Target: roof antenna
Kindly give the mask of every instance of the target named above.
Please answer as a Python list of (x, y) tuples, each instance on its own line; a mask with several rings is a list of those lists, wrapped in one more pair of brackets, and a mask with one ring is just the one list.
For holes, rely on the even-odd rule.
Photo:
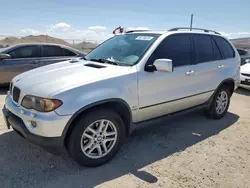
[(190, 27), (190, 32), (192, 30), (193, 20), (193, 14), (191, 14)]

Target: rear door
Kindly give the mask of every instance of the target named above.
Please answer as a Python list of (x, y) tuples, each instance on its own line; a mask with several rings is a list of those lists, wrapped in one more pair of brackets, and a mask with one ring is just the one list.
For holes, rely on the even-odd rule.
[(217, 36), (213, 36), (213, 38), (220, 51), (222, 59), (216, 63), (218, 63), (218, 69), (220, 73), (219, 81), (221, 82), (226, 79), (231, 78), (233, 77), (231, 76), (235, 76), (235, 79), (238, 79), (238, 72), (240, 68), (239, 66), (239, 62), (237, 58), (235, 58), (236, 56), (236, 54), (233, 48), (229, 42), (225, 39), (223, 37)]
[(49, 65), (50, 64), (57, 63), (62, 61), (66, 61), (72, 59), (77, 54), (67, 49), (59, 47), (61, 46), (47, 45), (43, 45), (42, 48), (42, 57), (40, 61), (39, 66)]
[(194, 34), (193, 37), (195, 53), (195, 75), (196, 81), (197, 86), (193, 89), (196, 90), (196, 93), (202, 93), (209, 92), (212, 94), (215, 89), (216, 89), (220, 82), (220, 72), (218, 67), (218, 63), (221, 59), (221, 55), (219, 51), (217, 46), (210, 35), (198, 34)]
[(39, 59), (41, 54), (40, 53), (40, 46), (38, 45), (28, 45), (26, 46), (18, 47), (8, 52), (7, 52), (11, 57), (10, 59), (6, 59), (1, 61), (0, 64), (0, 83), (8, 83), (17, 75), (24, 72), (38, 67)]

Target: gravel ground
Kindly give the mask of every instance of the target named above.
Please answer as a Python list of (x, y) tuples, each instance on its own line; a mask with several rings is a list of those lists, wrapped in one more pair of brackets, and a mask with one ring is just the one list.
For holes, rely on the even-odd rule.
[[(32, 188), (41, 187), (52, 188), (85, 187), (83, 188), (100, 187), (104, 188), (113, 187), (125, 188), (132, 187), (168, 187), (175, 188), (190, 187), (241, 188), (250, 187), (250, 91), (240, 90), (233, 95), (229, 112), (222, 120), (208, 120), (199, 113), (188, 114), (168, 122), (135, 132), (127, 141), (116, 157), (109, 163), (97, 168), (90, 168), (80, 167), (71, 160), (66, 153), (59, 156), (55, 156), (46, 152), (37, 146), (29, 143), (11, 130), (9, 132), (4, 126), (4, 122), (0, 113), (0, 188), (5, 188), (19, 187)], [(5, 92), (0, 92), (0, 108), (4, 103)]]

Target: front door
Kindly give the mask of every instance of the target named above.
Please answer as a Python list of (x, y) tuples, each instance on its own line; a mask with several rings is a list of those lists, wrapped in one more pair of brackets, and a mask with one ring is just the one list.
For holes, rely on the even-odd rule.
[(172, 34), (174, 35), (167, 36), (157, 48), (150, 58), (147, 64), (151, 64), (157, 59), (171, 59), (174, 67), (173, 72), (160, 72), (156, 71), (152, 72), (148, 72), (142, 71), (138, 73), (139, 108), (137, 122), (138, 122), (157, 117), (167, 114), (182, 110), (199, 104), (202, 102), (193, 88), (196, 86), (197, 81), (194, 75), (194, 67), (192, 57), (192, 45), (191, 41), (192, 37), (190, 34)]
[(9, 59), (1, 60), (0, 63), (0, 82), (1, 84), (8, 83), (16, 76), (19, 74), (24, 72), (38, 67), (40, 55), (40, 47), (36, 45), (29, 45), (27, 46), (19, 47), (7, 53), (12, 57)]

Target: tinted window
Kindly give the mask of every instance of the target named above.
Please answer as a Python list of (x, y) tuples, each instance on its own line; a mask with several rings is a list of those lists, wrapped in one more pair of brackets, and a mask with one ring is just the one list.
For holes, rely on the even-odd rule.
[(214, 56), (212, 42), (210, 36), (204, 35), (194, 35), (194, 40), (196, 56), (196, 63), (199, 63), (212, 61), (214, 60)]
[(67, 49), (63, 49), (64, 53), (64, 56), (74, 56), (77, 55), (73, 52)]
[(191, 35), (185, 34), (178, 34), (176, 35), (172, 35), (167, 37), (157, 48), (153, 56), (152, 61), (152, 62), (157, 59), (170, 59), (173, 61), (173, 65), (176, 67), (177, 66), (187, 65), (191, 64)]
[(239, 54), (239, 55), (243, 56), (241, 55), (246, 55), (247, 53), (247, 51), (238, 49), (237, 50)]
[(233, 48), (231, 46), (228, 41), (227, 42), (224, 38), (216, 36), (213, 36), (214, 39), (220, 50), (221, 54), (223, 58), (224, 59), (233, 58), (235, 55)]
[(11, 57), (12, 58), (30, 58), (39, 57), (40, 55), (40, 50), (39, 46), (26, 46), (24, 47), (20, 47), (10, 52), (9, 54)]
[(222, 59), (220, 51), (217, 45), (213, 39), (211, 38), (213, 40), (211, 40), (213, 47), (214, 56), (214, 60), (221, 60)]
[(61, 47), (55, 46), (43, 46), (43, 57), (50, 57), (63, 56)]

